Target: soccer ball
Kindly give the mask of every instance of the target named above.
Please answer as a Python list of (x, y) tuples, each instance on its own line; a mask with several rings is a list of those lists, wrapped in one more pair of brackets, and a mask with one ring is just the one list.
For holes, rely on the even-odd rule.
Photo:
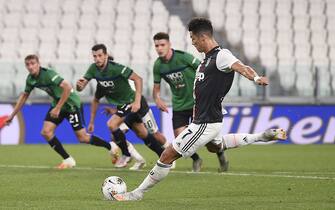
[(101, 190), (104, 196), (107, 200), (115, 200), (114, 195), (117, 194), (122, 194), (127, 192), (127, 187), (125, 182), (120, 177), (116, 176), (110, 176), (105, 179), (102, 185)]

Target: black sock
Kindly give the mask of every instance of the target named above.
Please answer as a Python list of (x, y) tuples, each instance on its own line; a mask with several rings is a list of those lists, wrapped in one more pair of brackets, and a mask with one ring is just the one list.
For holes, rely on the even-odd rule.
[(60, 155), (61, 155), (63, 159), (68, 159), (66, 158), (70, 157), (68, 153), (66, 152), (61, 143), (57, 138), (55, 135), (49, 142), (48, 140), (49, 145)]
[(123, 132), (119, 129), (111, 133), (113, 134), (115, 143), (119, 146), (123, 154), (123, 155), (130, 156), (131, 156), (128, 150), (128, 148), (125, 136)]
[(200, 157), (197, 153), (194, 153), (191, 157), (193, 161), (195, 161), (201, 158)]
[(164, 150), (161, 146), (159, 142), (155, 139), (153, 135), (148, 133), (148, 135), (145, 139), (144, 137), (143, 140), (146, 146), (147, 146), (153, 151), (160, 157), (161, 154)]
[(216, 153), (218, 157), (219, 157), (225, 152), (221, 151)]
[(111, 145), (109, 143), (94, 135), (91, 135), (90, 142), (88, 142), (92, 145), (93, 145), (106, 148), (108, 150), (112, 149), (111, 148)]

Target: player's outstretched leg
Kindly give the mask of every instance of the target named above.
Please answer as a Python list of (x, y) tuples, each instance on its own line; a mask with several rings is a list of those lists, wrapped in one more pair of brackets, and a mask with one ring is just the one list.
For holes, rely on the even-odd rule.
[(251, 144), (255, 142), (266, 142), (276, 140), (285, 140), (286, 138), (286, 132), (285, 130), (280, 128), (281, 129), (269, 129), (261, 133), (253, 134), (232, 134), (224, 135), (222, 139), (223, 139), (224, 149), (227, 149), (239, 147)]
[(125, 136), (125, 134), (119, 129), (116, 130), (111, 133), (113, 134), (115, 143), (116, 143), (121, 150), (122, 151), (122, 155), (115, 164), (115, 167), (119, 168), (126, 167), (128, 163), (131, 159), (131, 155), (129, 152)]
[(180, 157), (180, 156), (171, 145), (167, 148), (165, 149), (160, 158), (144, 180), (140, 185), (139, 187), (132, 191), (124, 194), (118, 194), (114, 195), (114, 198), (118, 201), (131, 201), (140, 200), (142, 199), (145, 192), (164, 179), (168, 174), (170, 170), (172, 162)]
[(48, 141), (49, 145), (63, 158), (63, 161), (56, 167), (59, 169), (71, 168), (75, 167), (76, 163), (74, 159), (66, 152), (61, 143), (57, 138), (55, 135), (51, 140)]
[[(165, 149), (170, 145), (170, 144), (165, 137), (161, 132), (158, 131), (152, 134), (156, 140), (160, 143), (164, 150)], [(176, 164), (175, 160), (172, 164), (171, 169), (175, 169), (176, 168)]]
[(41, 134), (48, 142), (52, 149), (60, 155), (63, 159), (62, 163), (61, 163), (56, 167), (60, 169), (70, 168), (74, 167), (76, 164), (75, 160), (68, 154), (61, 143), (55, 135), (54, 132), (57, 126), (56, 124), (50, 121), (44, 121), (43, 128), (41, 132)]

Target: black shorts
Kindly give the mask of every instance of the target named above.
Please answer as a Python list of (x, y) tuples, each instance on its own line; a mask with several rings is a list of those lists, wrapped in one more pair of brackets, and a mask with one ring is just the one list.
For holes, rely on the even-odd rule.
[(52, 118), (50, 114), (50, 112), (53, 108), (52, 106), (48, 111), (46, 116), (44, 120), (47, 121), (51, 122), (57, 125), (58, 126), (66, 117), (67, 121), (71, 124), (73, 130), (77, 131), (85, 127), (85, 122), (83, 113), (83, 109), (82, 105), (79, 109), (74, 112), (71, 112), (61, 111), (58, 118)]
[(148, 104), (146, 100), (142, 95), (141, 100), (141, 106), (139, 110), (135, 113), (132, 113), (131, 111), (131, 107), (127, 104), (120, 106), (117, 107), (118, 110), (116, 114), (120, 117), (125, 117), (125, 122), (127, 126), (131, 128), (133, 123), (140, 123), (142, 122), (142, 118), (148, 113), (149, 109), (149, 108)]
[(173, 123), (173, 129), (176, 129), (181, 127), (188, 126), (192, 121), (193, 113), (193, 109), (188, 109), (190, 110), (177, 111), (173, 111), (172, 121)]

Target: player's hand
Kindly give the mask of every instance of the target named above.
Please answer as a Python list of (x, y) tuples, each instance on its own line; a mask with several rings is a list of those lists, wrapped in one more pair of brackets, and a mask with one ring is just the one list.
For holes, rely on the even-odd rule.
[(89, 133), (93, 133), (94, 131), (94, 123), (92, 123), (90, 122), (88, 126), (88, 131)]
[(117, 109), (116, 108), (108, 107), (104, 107), (103, 114), (104, 114), (108, 116), (112, 115), (116, 113), (117, 113)]
[(86, 79), (82, 78), (81, 78), (77, 81), (76, 86), (77, 91), (82, 91), (85, 87), (86, 83)]
[(58, 118), (59, 117), (60, 109), (56, 107), (54, 107), (50, 112), (50, 116), (53, 118)]
[(135, 113), (136, 112), (140, 109), (141, 105), (140, 106), (140, 102), (138, 102), (134, 101), (134, 102), (130, 104), (131, 108), (131, 112)]
[(165, 102), (160, 99), (157, 99), (156, 102), (157, 107), (162, 111), (168, 113), (168, 109), (166, 104), (165, 103)]
[(260, 85), (265, 86), (269, 84), (268, 78), (263, 76), (261, 77), (257, 80), (256, 79), (256, 84)]
[(8, 116), (6, 120), (5, 121), (5, 125), (8, 125), (6, 126), (10, 125), (13, 119), (13, 117), (12, 116)]

